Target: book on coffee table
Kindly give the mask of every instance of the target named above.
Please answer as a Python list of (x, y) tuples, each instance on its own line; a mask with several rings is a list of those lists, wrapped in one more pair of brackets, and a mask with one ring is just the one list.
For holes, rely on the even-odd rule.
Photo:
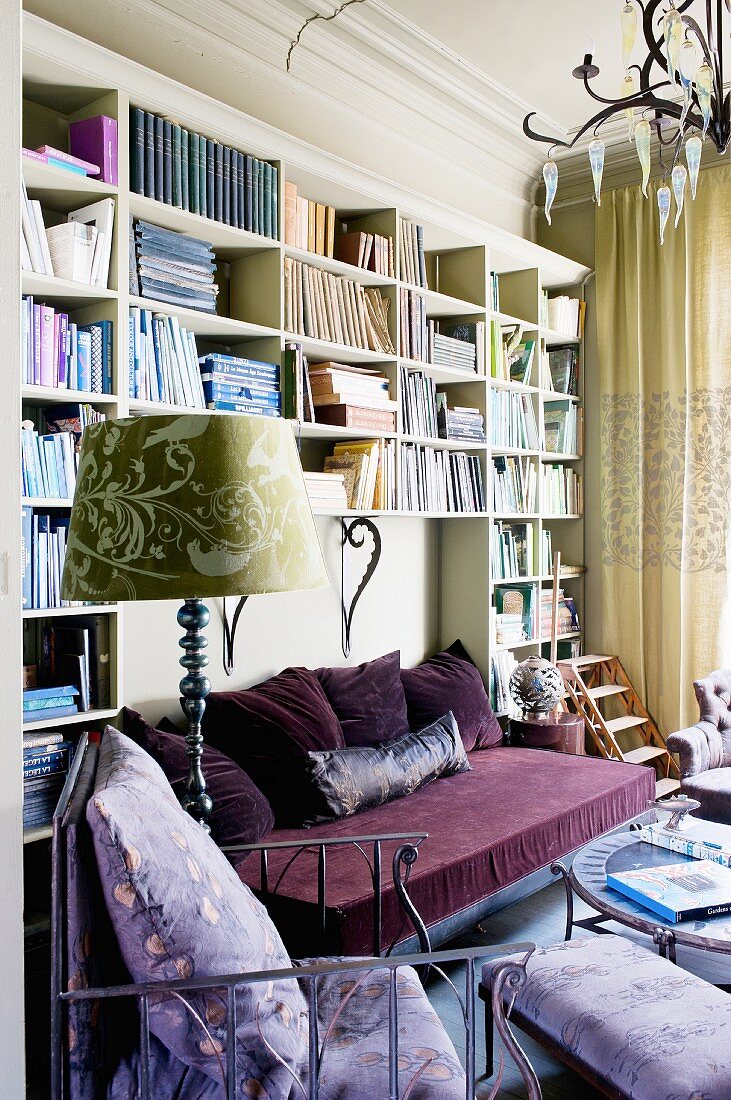
[(637, 902), (644, 907), (673, 923), (689, 920), (703, 920), (712, 916), (731, 913), (731, 869), (706, 860), (690, 861), (681, 863), (613, 871), (607, 870), (607, 886)]
[(731, 866), (731, 826), (696, 818), (689, 814), (684, 819), (683, 829), (677, 830), (668, 830), (660, 822), (641, 826), (637, 834), (642, 841), (697, 859), (709, 860), (727, 867)]

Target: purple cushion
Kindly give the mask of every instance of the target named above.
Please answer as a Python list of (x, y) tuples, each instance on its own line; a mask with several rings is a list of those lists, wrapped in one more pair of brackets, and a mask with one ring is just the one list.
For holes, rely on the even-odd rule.
[[(319, 668), (317, 676), (340, 723), (346, 745), (350, 747), (376, 745), (396, 738), (409, 731), (406, 701), (400, 677), (400, 652), (394, 652), (354, 667)], [(433, 717), (438, 718), (447, 712), (448, 707)]]
[[(274, 815), (268, 801), (249, 776), (233, 761), (215, 748), (203, 745), (202, 765), (208, 792), (213, 800), (213, 811), (208, 821), (216, 842), (221, 845), (260, 843), (274, 828)], [(184, 792), (188, 773), (188, 762), (184, 738), (178, 730), (164, 719), (168, 729), (151, 727), (139, 713), (125, 707), (122, 714), (124, 732), (149, 753), (160, 766), (179, 799)]]
[[(152, 757), (123, 734), (107, 726), (102, 742), (94, 792), (85, 809), (92, 835), (103, 895), (125, 964), (134, 982), (151, 982), (290, 967), (290, 960), (265, 909), (242, 883), (214, 842), (182, 809), (164, 775)], [(277, 980), (236, 989), (236, 1078), (240, 1095), (283, 1100), (291, 1095), (291, 1073), (306, 1050), (307, 1034), (301, 1023), (307, 1006), (295, 981)], [(150, 999), (150, 1029), (178, 1059), (220, 1082), (226, 1061), (226, 992), (212, 990), (185, 995), (194, 1013), (169, 996)]]
[(339, 722), (314, 672), (304, 668), (287, 668), (277, 675), (249, 689), (229, 692), (213, 692), (208, 697), (202, 725), (204, 739), (239, 764), (269, 800), (278, 826), (300, 824), (308, 808), (309, 789), (306, 778), (307, 752), (343, 748), (345, 744)]
[(409, 726), (413, 730), (421, 729), (450, 710), (456, 718), (466, 751), (491, 747), (502, 743), (503, 732), (493, 712), (480, 674), (461, 642), (456, 640), (448, 649), (433, 656), (414, 669), (401, 669), (401, 677), (408, 709)]

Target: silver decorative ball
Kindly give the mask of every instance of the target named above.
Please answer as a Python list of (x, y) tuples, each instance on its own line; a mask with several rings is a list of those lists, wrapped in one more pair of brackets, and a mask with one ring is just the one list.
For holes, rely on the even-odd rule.
[(538, 656), (532, 656), (515, 667), (510, 677), (509, 684), (509, 692), (516, 705), (534, 717), (545, 718), (557, 707), (563, 695), (564, 689), (563, 680), (559, 669), (548, 661)]

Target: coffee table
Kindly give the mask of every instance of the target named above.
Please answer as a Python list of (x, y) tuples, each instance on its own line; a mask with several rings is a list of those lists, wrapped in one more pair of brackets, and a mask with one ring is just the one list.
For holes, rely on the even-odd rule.
[[(613, 921), (647, 934), (652, 938), (662, 956), (676, 962), (676, 944), (727, 954), (731, 954), (731, 915), (712, 917), (702, 921), (691, 921), (668, 925), (662, 923), (662, 919), (629, 898), (608, 888), (606, 882), (607, 863), (613, 871), (681, 863), (685, 864), (697, 862), (688, 857), (642, 841), (632, 831), (622, 831), (601, 838), (584, 847), (575, 858), (570, 869), (559, 861), (551, 865), (551, 872), (562, 877), (566, 891), (567, 907), (566, 940), (571, 939), (573, 928), (578, 927), (601, 933), (611, 933), (611, 929), (601, 927), (605, 922)], [(574, 894), (598, 912), (593, 916), (574, 920)]]

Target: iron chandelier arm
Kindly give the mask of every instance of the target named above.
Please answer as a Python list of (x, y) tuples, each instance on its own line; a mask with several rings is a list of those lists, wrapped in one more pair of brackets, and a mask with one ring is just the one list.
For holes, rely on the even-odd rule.
[[(590, 78), (584, 75), (583, 80), (584, 87), (587, 92), (595, 101), (606, 104), (619, 105), (624, 109), (633, 106), (642, 106), (642, 98), (653, 93), (658, 89), (664, 87), (668, 86), (672, 83), (668, 80), (661, 81), (653, 85), (646, 87), (641, 87), (630, 96), (623, 97), (621, 101), (614, 98), (606, 98), (601, 96), (593, 90), (589, 82)], [(663, 105), (668, 101), (662, 100)]]

